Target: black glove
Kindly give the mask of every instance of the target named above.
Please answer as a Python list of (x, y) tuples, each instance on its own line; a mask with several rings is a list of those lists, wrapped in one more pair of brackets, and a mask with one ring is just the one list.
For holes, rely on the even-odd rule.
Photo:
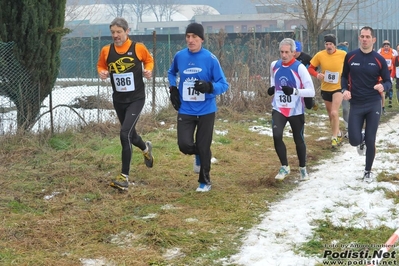
[(275, 92), (275, 86), (271, 86), (273, 87), (269, 87), (267, 92), (269, 96), (272, 96)]
[(194, 90), (195, 90), (202, 93), (212, 93), (213, 91), (213, 86), (211, 82), (209, 82), (202, 80), (196, 80), (194, 84)]
[(179, 95), (179, 91), (176, 86), (172, 86), (168, 89), (170, 89), (170, 99), (173, 106), (176, 111), (178, 111), (181, 105), (180, 97)]
[(308, 109), (312, 109), (314, 105), (314, 101), (313, 97), (304, 97), (305, 108), (306, 107)]
[(285, 95), (292, 95), (294, 91), (294, 88), (287, 86), (282, 86), (282, 89)]

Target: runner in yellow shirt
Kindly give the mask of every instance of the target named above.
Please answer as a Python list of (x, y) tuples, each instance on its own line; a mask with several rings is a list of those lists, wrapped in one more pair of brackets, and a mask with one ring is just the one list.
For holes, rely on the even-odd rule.
[[(325, 49), (317, 53), (310, 62), (310, 65), (308, 69), (309, 73), (321, 81), (321, 95), (326, 107), (329, 117), (332, 135), (331, 142), (332, 147), (334, 148), (338, 146), (342, 138), (342, 133), (339, 128), (339, 111), (343, 97), (342, 97), (340, 80), (345, 56), (346, 52), (336, 49), (336, 36), (329, 34), (324, 37)], [(318, 73), (316, 69), (321, 70)]]

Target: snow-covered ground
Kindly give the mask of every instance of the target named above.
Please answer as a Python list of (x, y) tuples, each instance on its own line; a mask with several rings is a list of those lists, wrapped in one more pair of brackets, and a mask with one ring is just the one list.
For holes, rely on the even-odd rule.
[[(355, 180), (363, 173), (365, 162), (365, 156), (359, 156), (355, 148), (346, 143), (341, 147), (339, 152), (332, 158), (321, 162), (316, 168), (309, 171), (311, 180), (299, 184), (297, 188), (289, 192), (283, 200), (272, 204), (269, 210), (262, 217), (262, 222), (251, 229), (247, 234), (239, 253), (232, 257), (229, 264), (251, 266), (310, 266), (323, 261), (319, 258), (306, 256), (302, 254), (296, 254), (293, 249), (312, 238), (313, 220), (329, 220), (338, 226), (361, 228), (373, 228), (384, 225), (392, 229), (392, 234), (399, 226), (398, 212), (392, 213), (392, 210), (399, 209), (399, 206), (394, 204), (393, 200), (386, 198), (383, 191), (375, 188), (381, 187), (396, 192), (399, 188), (399, 184), (386, 182), (378, 182), (366, 183), (360, 180)], [(399, 115), (397, 115), (387, 123), (381, 124), (378, 130), (376, 146), (377, 152), (373, 167), (374, 176), (383, 171), (392, 174), (397, 174), (399, 171), (397, 166), (399, 154), (392, 152), (392, 148), (399, 150)], [(329, 246), (336, 243), (324, 243)], [(391, 152), (386, 151), (390, 146)], [(375, 243), (381, 245), (385, 243)]]
[[(69, 127), (79, 125), (84, 125), (85, 123), (96, 122), (117, 121), (116, 114), (113, 109), (93, 109), (73, 108), (67, 107), (77, 103), (77, 98), (92, 96), (99, 96), (103, 99), (109, 100), (112, 104), (112, 90), (110, 86), (90, 86), (80, 85), (82, 86), (59, 87), (55, 87), (52, 92), (53, 120), (55, 131), (62, 131)], [(0, 135), (10, 133), (15, 133), (17, 126), (17, 111), (11, 111), (0, 114)], [(50, 95), (43, 102), (40, 112), (41, 116), (32, 129), (33, 132), (39, 132), (50, 128)], [(156, 106), (157, 110), (165, 106), (169, 103), (169, 96), (167, 90), (161, 87), (156, 87)], [(143, 109), (143, 113), (151, 112), (152, 99), (151, 90), (147, 88), (147, 94), (146, 103)], [(9, 108), (16, 106), (6, 97), (0, 95), (0, 107)], [(146, 85), (150, 87), (152, 85)], [(72, 82), (73, 80), (68, 80)]]

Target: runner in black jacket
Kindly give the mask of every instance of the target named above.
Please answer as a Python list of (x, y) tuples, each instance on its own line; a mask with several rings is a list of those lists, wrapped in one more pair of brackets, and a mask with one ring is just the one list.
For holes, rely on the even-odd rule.
[[(391, 89), (392, 85), (387, 64), (383, 57), (373, 50), (373, 45), (376, 40), (373, 29), (367, 26), (361, 29), (359, 38), (360, 44), (360, 48), (350, 52), (345, 57), (341, 81), (342, 90), (344, 99), (350, 101), (350, 108), (348, 128), (349, 137), (349, 141), (352, 146), (358, 146), (358, 151), (361, 155), (366, 149), (366, 160), (363, 180), (369, 182), (373, 181), (371, 171), (376, 151), (375, 147), (376, 135), (382, 110), (381, 104), (383, 92)], [(366, 125), (364, 134), (362, 130), (365, 121)]]

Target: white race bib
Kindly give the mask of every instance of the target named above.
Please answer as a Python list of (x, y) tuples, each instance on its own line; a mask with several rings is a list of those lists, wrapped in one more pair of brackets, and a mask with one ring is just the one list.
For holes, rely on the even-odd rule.
[(112, 75), (113, 77), (115, 88), (116, 91), (121, 92), (130, 92), (135, 90), (135, 86), (133, 73), (131, 72), (127, 72), (129, 73), (125, 73), (117, 74), (115, 73)]
[(326, 69), (324, 76), (324, 81), (328, 83), (337, 84), (339, 81), (339, 72), (331, 72), (327, 70)]
[(294, 108), (295, 106), (295, 104), (299, 97), (300, 96), (292, 94), (290, 95), (285, 95), (283, 91), (282, 90), (278, 90), (275, 94), (276, 104), (278, 108)]
[(392, 61), (391, 59), (386, 59), (387, 65), (389, 67), (391, 67)]
[(194, 81), (184, 81), (183, 84), (182, 97), (184, 101), (205, 101), (205, 94), (203, 93), (197, 92), (199, 91), (194, 90)]

